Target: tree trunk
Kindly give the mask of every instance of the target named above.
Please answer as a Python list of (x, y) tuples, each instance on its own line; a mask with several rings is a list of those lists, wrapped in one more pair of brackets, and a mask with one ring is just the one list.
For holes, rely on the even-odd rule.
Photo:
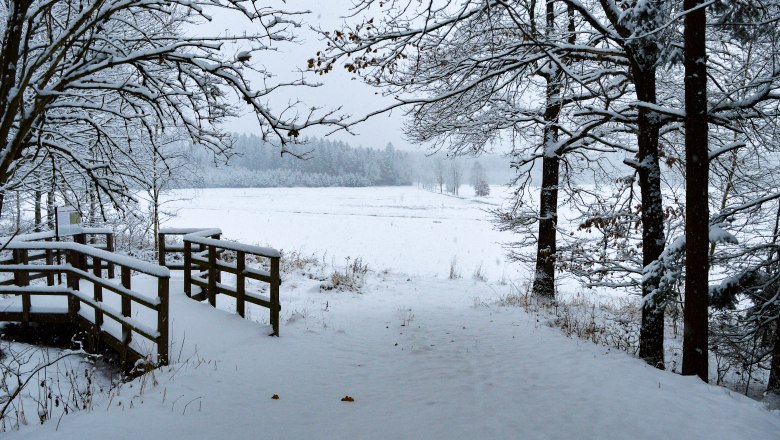
[(684, 44), (685, 91), (686, 209), (685, 235), (686, 239), (686, 265), (682, 375), (698, 375), (703, 381), (708, 382), (708, 276), (709, 264), (708, 257), (709, 233), (708, 186), (709, 163), (708, 150), (706, 51), (705, 41), (706, 17), (704, 8), (700, 7), (702, 0), (684, 0), (684, 10), (699, 8), (685, 15)]
[[(560, 159), (557, 145), (559, 138), (558, 124), (561, 107), (561, 74), (555, 66), (550, 64), (550, 71), (546, 76), (546, 99), (544, 115), (545, 126), (543, 136), (542, 183), (540, 192), (539, 225), (535, 271), (532, 291), (534, 295), (550, 299), (555, 299), (555, 264), (557, 247), (556, 245), (558, 192)], [(552, 38), (555, 25), (555, 16), (554, 1), (549, 1), (546, 5), (546, 19), (545, 34), (548, 39)], [(573, 11), (569, 10), (569, 22), (571, 27)], [(569, 39), (574, 38), (572, 32)]]
[(535, 276), (532, 291), (534, 295), (554, 299), (555, 295), (555, 273), (557, 213), (560, 158), (554, 148), (558, 140), (558, 131), (557, 127), (559, 108), (557, 93), (561, 90), (557, 84), (550, 84), (548, 88), (548, 103), (545, 113), (546, 124), (544, 131), (545, 152), (542, 163), (542, 185), (540, 195), (539, 228), (537, 247)]
[(54, 156), (50, 156), (52, 165), (50, 186), (47, 195), (47, 219), (50, 230), (55, 230), (55, 212), (56, 208), (55, 204), (56, 174), (55, 161), (53, 157)]
[[(661, 172), (659, 162), (659, 126), (652, 112), (641, 106), (638, 111), (638, 141), (637, 168), (642, 199), (641, 205), (643, 264), (644, 268), (658, 260), (664, 249), (665, 243), (663, 203), (661, 189)], [(661, 273), (645, 273), (642, 282), (642, 295), (643, 299), (642, 322), (640, 333), (640, 357), (650, 364), (658, 368), (664, 369), (664, 311), (666, 303), (666, 292), (659, 291)], [(634, 66), (634, 79), (638, 100), (649, 103), (656, 103), (656, 88), (655, 67)]]
[(774, 341), (770, 366), (769, 378), (768, 380), (767, 393), (775, 394), (780, 396), (780, 320), (777, 320), (775, 326)]
[(34, 209), (35, 211), (34, 216), (35, 214), (35, 231), (38, 232), (42, 231), (42, 193), (40, 190), (36, 190), (35, 193)]

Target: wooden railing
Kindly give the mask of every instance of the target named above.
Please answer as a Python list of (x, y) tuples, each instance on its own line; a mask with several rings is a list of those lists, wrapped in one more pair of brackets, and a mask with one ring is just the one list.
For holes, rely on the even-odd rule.
[[(246, 302), (270, 309), (270, 322), (275, 336), (279, 336), (279, 315), (281, 308), (279, 297), (279, 290), (281, 283), (279, 264), (281, 255), (277, 250), (258, 246), (252, 246), (220, 239), (222, 232), (218, 229), (184, 229), (162, 228), (158, 240), (159, 263), (173, 269), (180, 269), (184, 271), (184, 291), (186, 295), (199, 301), (207, 300), (215, 308), (217, 295), (222, 294), (235, 298), (237, 313), (245, 318)], [(265, 296), (258, 292), (247, 289), (247, 280), (256, 280), (269, 284), (269, 295)], [(268, 260), (267, 270), (247, 267), (247, 258), (253, 256)], [(167, 262), (166, 253), (183, 252), (182, 264)], [(167, 245), (164, 238), (170, 235), (182, 236), (182, 243), (180, 247)], [(223, 284), (222, 279), (222, 272), (235, 275), (235, 285)], [(235, 262), (226, 261), (226, 255), (235, 255)]]
[[(21, 309), (0, 311), (0, 321), (20, 321), (23, 327), (32, 322), (75, 323), (86, 329), (89, 335), (87, 342), (88, 350), (97, 350), (103, 342), (120, 353), (122, 363), (126, 365), (147, 356), (131, 346), (133, 332), (157, 345), (156, 362), (160, 366), (168, 363), (169, 337), (169, 283), (170, 273), (167, 268), (120, 255), (77, 242), (25, 241), (25, 238), (39, 239), (25, 236), (14, 240), (5, 246), (13, 253), (13, 261), (0, 260), (0, 273), (13, 273), (13, 285), (0, 287), (0, 293), (21, 296)], [(134, 271), (156, 277), (156, 296), (146, 296), (132, 288), (131, 276)], [(67, 298), (67, 309), (63, 310), (33, 307), (31, 299), (40, 296), (63, 296)], [(133, 317), (133, 304), (156, 312), (156, 325), (149, 325)], [(103, 293), (105, 289), (119, 295), (120, 304), (118, 308), (104, 302)], [(121, 333), (114, 335), (106, 329), (106, 318), (113, 320), (121, 326)], [(82, 281), (92, 283), (91, 294), (80, 290)], [(66, 263), (55, 263), (52, 257), (56, 254), (65, 254)], [(47, 285), (31, 284), (32, 280), (46, 278)], [(120, 280), (113, 279), (115, 267), (120, 268)], [(61, 280), (63, 274), (66, 279), (65, 285), (54, 282), (55, 276)], [(92, 317), (82, 311), (82, 305), (92, 310)], [(43, 264), (32, 264), (37, 260), (45, 260)], [(107, 277), (102, 274), (106, 269)]]
[[(101, 249), (110, 252), (114, 252), (114, 235), (112, 230), (105, 228), (83, 228), (81, 233), (67, 236), (76, 243), (85, 244), (97, 249)], [(0, 244), (8, 242), (13, 239), (14, 241), (37, 242), (41, 241), (48, 242), (54, 241), (56, 237), (54, 231), (46, 231), (12, 237), (0, 237)], [(45, 259), (46, 264), (61, 264), (64, 258), (62, 252), (50, 249), (40, 252), (29, 253), (24, 264)], [(50, 273), (35, 274), (29, 281), (43, 278), (47, 278), (47, 285), (51, 286), (55, 285), (54, 274)], [(16, 252), (9, 257), (0, 259), (0, 264), (23, 264)], [(115, 277), (115, 270), (114, 263), (108, 262), (103, 262), (103, 268), (108, 270), (109, 278)], [(5, 280), (0, 280), (0, 286), (14, 285), (16, 281), (13, 277)], [(87, 269), (92, 269), (91, 265), (87, 265)], [(61, 278), (57, 283), (61, 285)]]

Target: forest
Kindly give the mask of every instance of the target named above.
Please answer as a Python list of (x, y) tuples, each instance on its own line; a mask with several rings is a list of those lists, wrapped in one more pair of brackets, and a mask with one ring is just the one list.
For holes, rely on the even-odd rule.
[[(191, 165), (197, 169), (199, 178), (193, 182), (196, 187), (330, 187), (334, 186), (349, 187), (410, 185), (412, 181), (412, 169), (409, 154), (395, 149), (390, 143), (381, 150), (370, 148), (354, 148), (343, 142), (333, 142), (326, 139), (307, 139), (300, 145), (293, 146), (291, 153), (280, 155), (278, 146), (265, 142), (256, 135), (235, 135), (233, 139), (231, 155), (226, 164), (220, 164), (202, 150), (190, 145), (193, 158)], [(188, 181), (184, 180), (178, 186), (186, 185)]]

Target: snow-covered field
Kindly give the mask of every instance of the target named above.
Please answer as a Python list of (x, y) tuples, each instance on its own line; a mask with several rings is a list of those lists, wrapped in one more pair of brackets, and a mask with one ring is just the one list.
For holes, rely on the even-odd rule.
[[(59, 421), (4, 434), (7, 438), (40, 439), (142, 438), (151, 439), (195, 438), (344, 439), (778, 439), (780, 413), (727, 389), (655, 369), (622, 352), (563, 336), (559, 330), (548, 326), (544, 317), (501, 302), (511, 293), (511, 285), (500, 281), (524, 276), (515, 266), (504, 263), (500, 242), (512, 238), (492, 230), (482, 204), (469, 197), (458, 199), (411, 188), (293, 189), (201, 190), (190, 201), (176, 202), (182, 208), (168, 226), (219, 226), (228, 238), (317, 254), (317, 258), (283, 274), (281, 338), (271, 338), (265, 309), (252, 309), (248, 320), (188, 299), (181, 293), (180, 274), (175, 274), (171, 303), (172, 365), (125, 385), (94, 404), (93, 409), (66, 416)], [(363, 257), (371, 268), (360, 291), (321, 291), (320, 286), (348, 257)], [(464, 277), (448, 280), (450, 261), (455, 255)], [(488, 282), (472, 279), (471, 272), (481, 262)], [(133, 286), (143, 286), (142, 277)]]
[(463, 186), (463, 199), (410, 187), (214, 189), (176, 191), (170, 195), (171, 202), (164, 207), (178, 214), (165, 224), (172, 227), (220, 227), (226, 238), (289, 250), (297, 250), (324, 256), (329, 263), (343, 264), (346, 258), (363, 258), (373, 270), (391, 269), (398, 272), (448, 277), (453, 258), (462, 275), (469, 278), (479, 266), (490, 281), (517, 277), (517, 267), (506, 263), (501, 243), (510, 240), (511, 236), (494, 230), (487, 210), (498, 207), (505, 194), (505, 187), (493, 186), (490, 198), (474, 198), (472, 188)]

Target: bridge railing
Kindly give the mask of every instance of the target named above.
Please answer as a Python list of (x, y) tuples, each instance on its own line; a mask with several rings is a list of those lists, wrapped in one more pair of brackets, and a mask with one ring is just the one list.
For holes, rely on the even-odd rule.
[[(110, 252), (114, 252), (114, 235), (112, 230), (107, 228), (84, 227), (81, 233), (68, 235), (67, 238), (71, 238), (73, 242), (84, 244)], [(0, 244), (11, 241), (38, 242), (50, 242), (56, 240), (55, 231), (44, 231), (12, 237), (0, 237)], [(39, 252), (32, 252), (28, 254), (28, 262), (43, 260), (48, 264), (61, 264), (64, 258), (62, 252), (55, 250), (47, 250)], [(46, 274), (36, 274), (30, 281), (43, 278), (47, 278), (47, 285), (51, 286), (55, 285), (54, 274), (48, 273)], [(8, 256), (0, 259), (0, 264), (6, 264), (19, 263), (19, 258), (12, 253)], [(115, 277), (115, 268), (112, 262), (103, 262), (103, 269), (107, 269), (109, 278)], [(0, 280), (0, 286), (14, 285), (16, 281), (12, 278)], [(61, 279), (56, 282), (61, 285)], [(87, 269), (92, 269), (90, 264)]]
[[(21, 296), (21, 309), (0, 311), (0, 321), (20, 321), (23, 327), (33, 322), (74, 323), (87, 330), (89, 337), (87, 343), (89, 349), (96, 350), (100, 344), (104, 343), (119, 352), (123, 363), (131, 362), (146, 356), (131, 346), (134, 333), (157, 345), (156, 364), (168, 364), (169, 337), (169, 269), (77, 242), (25, 241), (23, 236), (8, 243), (5, 248), (13, 253), (12, 262), (7, 259), (0, 261), (0, 273), (11, 273), (13, 284), (0, 286), (0, 293)], [(132, 288), (131, 277), (134, 271), (156, 277), (156, 296), (147, 296)], [(32, 298), (40, 296), (63, 296), (67, 298), (67, 310), (32, 307)], [(156, 312), (156, 325), (151, 325), (134, 317), (134, 308), (138, 306)], [(104, 289), (119, 295), (119, 307), (106, 303), (103, 297)], [(113, 320), (121, 327), (121, 334), (112, 334), (106, 326), (105, 318)], [(67, 261), (56, 263), (51, 257), (55, 253), (64, 254)], [(82, 281), (92, 283), (92, 292), (82, 291)], [(47, 278), (47, 285), (31, 284), (31, 280)], [(118, 266), (121, 277), (117, 281), (111, 273)], [(61, 280), (64, 274), (67, 283), (54, 283), (54, 276)], [(82, 306), (92, 310), (92, 314), (81, 312)], [(103, 271), (110, 267), (107, 278), (103, 276)], [(34, 260), (46, 260), (41, 264), (34, 264)]]
[[(219, 239), (222, 233), (220, 229), (184, 229), (162, 228), (158, 239), (160, 264), (173, 269), (181, 268), (184, 272), (184, 291), (187, 296), (200, 301), (206, 300), (215, 307), (217, 295), (222, 294), (235, 298), (237, 314), (245, 318), (246, 302), (270, 309), (269, 319), (275, 336), (279, 336), (279, 316), (281, 308), (279, 290), (281, 284), (280, 267), (281, 254), (275, 249), (238, 243)], [(268, 283), (268, 295), (248, 289), (248, 279)], [(166, 252), (183, 252), (183, 261), (182, 265), (166, 262)], [(182, 237), (182, 248), (167, 245), (164, 238), (169, 235), (178, 235)], [(267, 269), (247, 267), (247, 262), (249, 258), (265, 260)], [(230, 285), (222, 282), (222, 272), (235, 275), (235, 285)], [(235, 261), (229, 258), (235, 255)]]

